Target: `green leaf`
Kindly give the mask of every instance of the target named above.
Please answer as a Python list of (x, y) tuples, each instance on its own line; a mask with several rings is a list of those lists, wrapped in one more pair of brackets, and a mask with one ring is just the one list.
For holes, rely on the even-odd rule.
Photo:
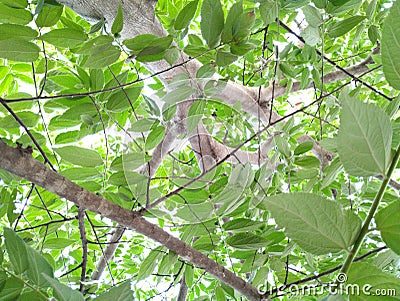
[(201, 9), (201, 21), (200, 26), (202, 35), (210, 49), (213, 48), (219, 44), (220, 38), (221, 33), (224, 27), (224, 15), (220, 1), (221, 0), (204, 0)]
[(103, 68), (109, 66), (118, 60), (120, 56), (121, 52), (119, 47), (115, 46), (110, 46), (109, 48), (103, 49), (92, 54), (87, 57), (84, 61), (82, 65), (82, 67), (87, 68)]
[(42, 8), (42, 9), (38, 15), (35, 20), (37, 26), (40, 27), (49, 27), (53, 26), (57, 23), (61, 16), (64, 7), (61, 5), (49, 4), (45, 4)]
[(226, 299), (225, 293), (222, 287), (220, 286), (219, 286), (215, 289), (215, 293), (216, 301), (225, 301)]
[[(62, 175), (71, 180), (74, 181), (93, 180), (100, 177), (101, 175), (97, 169), (93, 168), (76, 168), (72, 167), (72, 168), (65, 169), (60, 172)], [(56, 141), (57, 143), (57, 138)]]
[(122, 31), (123, 25), (123, 14), (121, 2), (119, 2), (118, 7), (117, 13), (111, 28), (111, 32), (114, 36)]
[(130, 281), (126, 281), (121, 284), (112, 288), (108, 291), (98, 296), (97, 298), (93, 299), (93, 301), (110, 301), (108, 300), (117, 301), (134, 301), (133, 292), (131, 289), (131, 285)]
[(151, 130), (156, 121), (155, 119), (145, 118), (141, 119), (140, 119), (133, 123), (132, 124), (130, 130), (134, 132), (145, 132)]
[(174, 24), (174, 28), (177, 30), (181, 30), (187, 27), (194, 16), (196, 12), (198, 4), (198, 0), (197, 0), (189, 2), (181, 11), (180, 11), (175, 20)]
[(262, 207), (270, 212), (280, 227), (285, 227), (285, 233), (306, 251), (316, 255), (338, 252), (342, 250), (348, 250), (353, 244), (361, 228), (361, 219), (350, 211), (346, 211), (337, 203), (315, 194), (305, 193), (292, 193), (288, 194), (281, 194), (269, 197), (262, 201)]
[(278, 135), (276, 136), (274, 136), (274, 140), (279, 152), (285, 156), (286, 158), (290, 158), (291, 154), (289, 146), (287, 140), (282, 137)]
[(15, 270), (16, 274), (21, 274), (28, 269), (29, 264), (27, 252), (25, 242), (12, 230), (8, 228), (4, 228), (4, 232), (5, 244), (6, 248), (9, 258), (14, 270)]
[[(44, 257), (35, 250), (29, 246), (26, 247), (29, 263), (29, 267), (27, 273), (28, 278), (36, 285), (43, 288), (49, 286), (48, 282), (43, 276), (43, 274), (53, 278), (53, 268)], [(60, 245), (58, 249), (63, 248)]]
[(46, 239), (43, 245), (43, 248), (50, 249), (62, 249), (67, 247), (68, 246), (69, 246), (75, 242), (76, 241), (72, 239), (62, 238), (48, 238), (50, 239)]
[(268, 25), (276, 21), (278, 14), (279, 7), (278, 6), (278, 1), (271, 0), (267, 0), (260, 3), (260, 11), (261, 17), (265, 25)]
[(73, 48), (81, 44), (87, 40), (87, 36), (84, 32), (73, 29), (65, 28), (55, 29), (43, 35), (41, 38), (45, 41), (57, 47), (64, 48)]
[(148, 34), (143, 34), (145, 35), (140, 35), (132, 39), (125, 40), (123, 43), (124, 45), (133, 51), (132, 56), (138, 60), (144, 62), (149, 62), (158, 60), (162, 59), (166, 51), (170, 46), (172, 42), (172, 37), (170, 36), (161, 37), (161, 38), (154, 35)]
[(152, 149), (158, 145), (162, 140), (164, 136), (165, 132), (165, 128), (162, 126), (158, 126), (151, 131), (147, 137), (145, 145), (145, 150), (147, 151)]
[(381, 174), (385, 174), (391, 157), (391, 152), (392, 130), (390, 120), (386, 114), (379, 108), (372, 104), (365, 104), (349, 96), (346, 92), (342, 92), (340, 98), (342, 102), (343, 108), (340, 122), (339, 133), (336, 140), (338, 153), (345, 169), (350, 174), (356, 176), (371, 176)]
[(27, 26), (20, 25), (14, 24), (0, 24), (0, 40), (24, 40), (28, 41), (34, 39), (38, 36), (38, 32)]
[(393, 118), (399, 109), (400, 107), (400, 96), (399, 94), (396, 98), (389, 102), (386, 108), (385, 107), (385, 112), (388, 114), (389, 118)]
[(313, 27), (317, 27), (323, 23), (322, 15), (321, 14), (318, 9), (313, 6), (309, 5), (307, 5), (301, 8), (304, 14), (308, 24)]
[(182, 85), (170, 92), (169, 92), (164, 96), (162, 100), (167, 103), (169, 104), (173, 104), (178, 103), (185, 100), (191, 96), (195, 91), (196, 90), (189, 85)]
[(222, 67), (227, 66), (231, 64), (237, 60), (238, 56), (235, 55), (225, 51), (219, 50), (216, 55), (216, 62), (218, 66)]
[(99, 154), (95, 151), (88, 149), (75, 146), (66, 146), (55, 149), (56, 153), (64, 160), (76, 165), (88, 167), (94, 167), (103, 164), (103, 160)]
[(318, 167), (320, 166), (320, 162), (316, 157), (310, 156), (302, 156), (300, 157), (296, 157), (294, 163), (295, 164), (299, 166), (309, 168)]
[(110, 168), (114, 170), (121, 171), (126, 170), (131, 171), (136, 169), (142, 166), (146, 163), (151, 159), (151, 156), (149, 156), (142, 152), (130, 152), (128, 153), (116, 158), (111, 164)]
[(127, 88), (122, 91), (118, 91), (111, 94), (106, 104), (107, 111), (108, 110), (112, 112), (122, 112), (126, 110), (131, 107), (131, 103), (134, 103), (140, 95), (142, 88), (141, 86), (136, 86), (128, 88)]
[(251, 29), (254, 24), (255, 20), (255, 14), (254, 10), (249, 12), (243, 13), (236, 21), (233, 25), (232, 31), (232, 35), (235, 42), (237, 43), (249, 37)]
[(18, 300), (19, 301), (47, 301), (48, 299), (41, 294), (37, 292), (33, 291), (29, 291), (27, 292), (23, 292), (20, 296)]
[(237, 1), (239, 2), (234, 3), (230, 9), (227, 16), (225, 24), (223, 29), (222, 36), (221, 38), (223, 43), (228, 43), (232, 41), (233, 39), (233, 30), (234, 26), (238, 21), (240, 17), (243, 13), (243, 5), (242, 1)]
[(0, 3), (4, 4), (9, 7), (14, 8), (26, 8), (28, 4), (28, 1), (26, 0), (1, 0)]
[(39, 56), (40, 48), (36, 45), (30, 42), (21, 40), (14, 40), (0, 40), (0, 57), (8, 59), (15, 61), (28, 62), (32, 62), (36, 60)]
[(25, 25), (32, 21), (33, 17), (31, 13), (27, 10), (18, 8), (14, 8), (9, 6), (2, 3), (0, 3), (0, 22), (3, 23), (12, 23)]
[(389, 13), (383, 24), (382, 37), (382, 47), (381, 45), (383, 71), (387, 81), (388, 81), (391, 86), (400, 91), (400, 53), (398, 45), (400, 44), (400, 3), (397, 1), (395, 1)]
[(377, 213), (375, 217), (377, 228), (381, 232), (382, 238), (388, 247), (398, 254), (400, 254), (400, 221), (399, 217), (400, 207), (400, 202), (396, 201), (391, 204)]
[(84, 301), (84, 299), (83, 295), (79, 292), (70, 288), (70, 287), (59, 282), (51, 277), (47, 276), (49, 275), (42, 274), (43, 276), (49, 283), (53, 289), (53, 293), (54, 295), (57, 299), (57, 301)]
[(210, 219), (212, 215), (214, 208), (211, 202), (203, 202), (205, 203), (197, 204), (190, 204), (186, 205), (180, 209), (179, 208), (175, 214), (175, 216), (179, 217), (188, 222), (198, 223), (199, 222)]
[(263, 222), (255, 221), (249, 219), (243, 218), (236, 218), (238, 219), (231, 220), (223, 224), (223, 228), (225, 231), (238, 232), (238, 231), (242, 232), (255, 230), (259, 228), (264, 224)]
[(299, 155), (305, 153), (309, 151), (313, 148), (314, 142), (312, 141), (306, 141), (304, 142), (303, 142), (296, 147), (294, 151), (294, 155)]
[(344, 35), (356, 26), (366, 18), (365, 16), (354, 16), (333, 24), (328, 30), (328, 35), (333, 38), (335, 38)]
[(250, 233), (239, 233), (232, 236), (228, 237), (226, 241), (228, 245), (229, 245), (234, 248), (241, 250), (258, 250), (258, 249), (266, 247), (269, 243), (269, 241), (263, 237)]
[(161, 258), (164, 253), (161, 252), (162, 247), (158, 247), (150, 252), (148, 256), (142, 261), (139, 271), (137, 275), (137, 281), (142, 280), (146, 278), (152, 274), (155, 270), (155, 268), (158, 262)]
[(311, 46), (315, 46), (316, 45), (321, 41), (320, 32), (319, 28), (311, 26), (307, 26), (301, 33), (301, 35), (304, 39), (307, 44)]
[(191, 134), (195, 129), (202, 118), (206, 104), (206, 101), (202, 100), (200, 100), (194, 102), (189, 109), (188, 115), (186, 120), (187, 132), (187, 133)]
[(339, 158), (335, 158), (330, 164), (330, 165), (325, 168), (324, 171), (324, 178), (321, 183), (321, 189), (325, 189), (324, 188), (329, 186), (331, 183), (337, 179), (337, 175), (342, 171), (343, 167), (343, 165), (341, 163)]
[(8, 301), (19, 300), (18, 297), (22, 292), (24, 288), (24, 282), (19, 279), (15, 277), (11, 277), (6, 280), (3, 288), (0, 292), (0, 300), (3, 301)]
[[(355, 290), (355, 294), (349, 293), (351, 301), (372, 300), (389, 300), (391, 301), (398, 300), (400, 288), (400, 279), (388, 273), (386, 273), (376, 266), (366, 263), (357, 262), (352, 264), (347, 276), (348, 279), (347, 284), (356, 284), (359, 288), (359, 290)], [(385, 292), (388, 294), (379, 296), (379, 291), (381, 294)], [(391, 290), (392, 295), (388, 295)]]

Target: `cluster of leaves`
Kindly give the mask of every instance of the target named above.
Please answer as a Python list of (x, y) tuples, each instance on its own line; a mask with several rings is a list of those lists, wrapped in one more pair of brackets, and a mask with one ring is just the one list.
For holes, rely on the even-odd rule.
[[(301, 274), (319, 273), (341, 265), (356, 243), (361, 255), (375, 250), (384, 243), (391, 248), (364, 263), (353, 264), (348, 272), (349, 283), (364, 285), (363, 273), (370, 275), (369, 284), (379, 288), (400, 288), (397, 272), (400, 250), (398, 213), (399, 209), (398, 191), (382, 188), (379, 181), (370, 177), (380, 175), (387, 181), (395, 166), (393, 151), (399, 144), (399, 96), (390, 103), (377, 92), (394, 96), (399, 86), (400, 57), (396, 48), (399, 6), (387, 17), (386, 1), (337, 0), (293, 1), (241, 1), (224, 5), (215, 0), (191, 1), (158, 1), (156, 13), (170, 35), (161, 38), (147, 33), (121, 42), (118, 38), (123, 29), (123, 11), (121, 5), (108, 33), (103, 19), (93, 26), (72, 11), (52, 1), (39, 1), (34, 5), (25, 0), (0, 0), (0, 81), (0, 92), (8, 105), (0, 107), (0, 137), (11, 144), (33, 145), (33, 139), (43, 150), (32, 155), (56, 168), (65, 177), (127, 209), (136, 209), (169, 193), (177, 187), (187, 186), (146, 215), (163, 227), (172, 229), (179, 238), (230, 268), (257, 287), (286, 284), (301, 280)], [(4, 228), (0, 273), (0, 300), (45, 300), (50, 296), (63, 300), (83, 300), (83, 296), (71, 289), (79, 286), (82, 255), (76, 208), (71, 208), (61, 199), (0, 169), (0, 223), (19, 230), (20, 239), (11, 229)], [(227, 83), (208, 79), (216, 72), (226, 78), (254, 87), (268, 86), (271, 80), (289, 91), (297, 80), (303, 90), (313, 84), (322, 101), (275, 125), (282, 134), (275, 136), (267, 163), (257, 165), (224, 163), (188, 186), (201, 173), (192, 150), (185, 144), (165, 159), (152, 180), (139, 173), (138, 169), (151, 159), (151, 152), (167, 134), (178, 104), (197, 93), (202, 96), (191, 105), (187, 121), (187, 134), (191, 134), (201, 120), (214, 138), (228, 146), (235, 147), (248, 140), (247, 150), (257, 150), (266, 132), (260, 133), (260, 122), (242, 111), (239, 104), (231, 107), (213, 98)], [(104, 285), (86, 285), (86, 292), (97, 296), (92, 300), (131, 300), (131, 282), (125, 282), (102, 294), (111, 284), (134, 277), (135, 297), (140, 300), (160, 294), (158, 288), (141, 289), (145, 279), (152, 277), (153, 283), (168, 282), (175, 284), (183, 277), (190, 290), (189, 299), (208, 300), (211, 294), (218, 300), (239, 298), (234, 290), (182, 260), (164, 247), (155, 247), (143, 237), (129, 233), (126, 248), (117, 251)], [(378, 70), (365, 78), (375, 89), (359, 84), (351, 91), (342, 89), (344, 81), (327, 85), (320, 78), (337, 67), (348, 67), (365, 59), (379, 40), (382, 45), (382, 56), (374, 56), (376, 68), (382, 59), (386, 81)], [(172, 66), (182, 52), (204, 63), (195, 76), (204, 89), (196, 91), (184, 75), (175, 76), (167, 93), (159, 80), (143, 68), (141, 64), (165, 59)], [(85, 221), (89, 251), (86, 274), (95, 270), (96, 261), (103, 251), (111, 223), (89, 212)], [(357, 242), (363, 230), (362, 222), (374, 201), (380, 198), (384, 205), (375, 216), (377, 233), (373, 232), (368, 243)], [(322, 139), (321, 145), (336, 156), (324, 169), (311, 151), (315, 143), (296, 141), (306, 133)], [(283, 21), (289, 24), (299, 21), (302, 12), (306, 27), (301, 27), (296, 43), (287, 37)], [(291, 100), (285, 96), (274, 100), (274, 109), (284, 117), (291, 108)], [(55, 280), (53, 270), (58, 275), (68, 273), (60, 279), (69, 286)], [(322, 55), (337, 61), (335, 66), (326, 63)], [(323, 91), (344, 90), (325, 97)], [(330, 282), (333, 277), (325, 276), (320, 281)], [(383, 20), (387, 24), (380, 39)], [(268, 282), (268, 274), (273, 275), (273, 283)], [(290, 271), (289, 264), (300, 269)], [(359, 99), (373, 102), (364, 105)]]

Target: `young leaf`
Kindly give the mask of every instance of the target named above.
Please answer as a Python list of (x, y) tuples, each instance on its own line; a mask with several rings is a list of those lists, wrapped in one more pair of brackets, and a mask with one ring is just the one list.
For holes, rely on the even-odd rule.
[(220, 36), (222, 31), (224, 27), (224, 15), (220, 1), (221, 0), (204, 0), (202, 5), (201, 12), (201, 24), (200, 22), (201, 32), (203, 37), (206, 41), (209, 48), (213, 48), (217, 46), (220, 40)]
[(179, 13), (176, 18), (174, 24), (174, 28), (177, 30), (181, 30), (187, 27), (194, 16), (196, 12), (198, 4), (198, 0), (194, 0), (194, 1), (189, 2)]
[(333, 38), (335, 38), (343, 35), (350, 31), (352, 29), (365, 19), (365, 16), (353, 16), (337, 23), (330, 27), (328, 31), (328, 35)]
[(132, 301), (134, 300), (133, 293), (130, 286), (131, 284), (129, 280), (112, 288), (108, 291), (98, 296), (97, 298), (93, 299), (93, 301), (110, 301), (108, 300), (117, 301)]
[(357, 99), (350, 97), (346, 92), (342, 92), (340, 98), (342, 102), (343, 109), (340, 121), (339, 133), (336, 140), (338, 153), (346, 172), (354, 176), (371, 176), (385, 173), (390, 161), (391, 153), (392, 130), (390, 120), (386, 114), (378, 107), (372, 104), (366, 104), (361, 102)]
[(268, 210), (275, 219), (278, 225), (285, 228), (285, 233), (306, 251), (316, 255), (338, 252), (342, 250), (348, 250), (352, 245), (361, 227), (361, 219), (350, 211), (346, 211), (337, 203), (315, 194), (307, 193), (291, 193), (271, 196), (262, 201), (261, 205), (264, 209)]
[(100, 155), (95, 151), (88, 149), (75, 146), (67, 146), (55, 149), (56, 153), (63, 159), (73, 164), (81, 166), (90, 167), (94, 167), (103, 164), (103, 161)]
[(4, 228), (4, 233), (5, 243), (6, 249), (12, 265), (17, 275), (18, 274), (22, 274), (25, 270), (27, 270), (29, 265), (27, 252), (25, 242), (12, 230), (8, 228)]
[(382, 47), (381, 45), (383, 71), (387, 81), (388, 81), (391, 86), (400, 91), (400, 51), (398, 46), (400, 43), (400, 34), (399, 30), (400, 26), (400, 2), (396, 0), (390, 10), (389, 14), (385, 20), (383, 25), (382, 38)]
[(387, 207), (381, 210), (376, 214), (375, 218), (378, 230), (380, 230), (383, 239), (387, 246), (391, 248), (395, 252), (400, 255), (400, 221), (399, 217), (400, 207), (400, 202), (396, 201), (391, 204)]
[(123, 25), (123, 14), (121, 2), (119, 2), (118, 7), (117, 13), (111, 28), (111, 32), (114, 36), (122, 31)]

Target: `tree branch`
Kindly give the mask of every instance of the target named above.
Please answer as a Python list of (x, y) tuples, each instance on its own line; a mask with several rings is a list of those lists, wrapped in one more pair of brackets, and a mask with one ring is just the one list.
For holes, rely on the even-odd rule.
[(4, 142), (0, 140), (0, 153), (2, 157), (0, 161), (0, 168), (4, 169), (33, 183), (42, 187), (55, 194), (72, 202), (81, 208), (93, 211), (118, 223), (136, 231), (158, 242), (172, 251), (176, 253), (183, 259), (190, 262), (196, 266), (215, 276), (216, 278), (240, 292), (250, 300), (264, 300), (256, 288), (219, 264), (177, 238), (171, 235), (162, 229), (144, 219), (139, 213), (130, 211), (110, 202), (99, 196), (88, 191), (48, 168), (43, 164), (33, 158), (27, 153), (18, 149), (10, 147)]

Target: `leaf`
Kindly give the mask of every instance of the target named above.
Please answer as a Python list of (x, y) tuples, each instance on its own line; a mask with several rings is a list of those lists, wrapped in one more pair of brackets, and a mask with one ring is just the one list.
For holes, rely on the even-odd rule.
[(228, 13), (222, 34), (222, 42), (225, 43), (230, 43), (233, 39), (233, 30), (234, 26), (238, 21), (240, 17), (243, 13), (243, 5), (242, 1), (237, 1), (239, 2), (234, 3), (230, 9)]
[(198, 4), (198, 0), (197, 0), (189, 2), (181, 11), (180, 11), (175, 20), (174, 24), (174, 28), (177, 30), (181, 30), (187, 27), (194, 16), (196, 12)]
[(2, 3), (0, 3), (0, 23), (14, 23), (18, 24), (25, 25), (32, 21), (33, 17), (31, 13), (27, 10), (18, 8), (14, 8), (9, 6)]
[(249, 219), (243, 218), (236, 218), (238, 219), (231, 220), (223, 224), (223, 229), (226, 231), (236, 232), (238, 231), (242, 232), (255, 230), (259, 228), (264, 224), (263, 222), (255, 221)]
[(99, 154), (95, 151), (88, 149), (75, 146), (66, 146), (55, 149), (56, 153), (64, 160), (76, 165), (88, 167), (94, 167), (103, 164), (103, 160)]
[(187, 132), (189, 134), (191, 134), (195, 129), (202, 118), (206, 104), (206, 101), (202, 100), (200, 100), (194, 102), (189, 109), (188, 115), (186, 120)]
[(47, 280), (53, 289), (53, 293), (56, 298), (57, 298), (57, 301), (84, 301), (83, 295), (79, 292), (70, 288), (69, 286), (63, 284), (43, 273), (43, 277)]
[(342, 171), (343, 167), (341, 163), (339, 158), (335, 158), (330, 164), (330, 165), (325, 168), (324, 171), (324, 178), (321, 183), (321, 189), (325, 189), (324, 188), (329, 186), (331, 183), (337, 179), (337, 175)]
[(144, 119), (140, 119), (133, 123), (132, 124), (130, 130), (134, 132), (145, 132), (151, 130), (151, 129), (156, 122), (156, 120), (155, 119), (147, 118), (142, 118)]
[(224, 27), (224, 15), (220, 1), (221, 0), (204, 0), (201, 9), (201, 21), (200, 26), (202, 35), (210, 49), (213, 48), (219, 44), (220, 38), (221, 33)]
[[(44, 274), (50, 277), (54, 277), (53, 272), (53, 268), (44, 257), (35, 250), (29, 246), (26, 247), (29, 263), (29, 267), (27, 273), (28, 278), (36, 285), (43, 288), (49, 286), (48, 281), (43, 277), (43, 273)], [(63, 248), (60, 245), (59, 248)]]
[(161, 251), (162, 247), (157, 247), (156, 249), (152, 250), (149, 254), (141, 263), (139, 271), (137, 275), (137, 281), (142, 280), (146, 278), (152, 274), (155, 270), (155, 268), (158, 262), (163, 254)]
[(141, 86), (135, 86), (122, 90), (124, 91), (118, 91), (111, 94), (106, 104), (106, 109), (112, 112), (122, 112), (126, 110), (131, 107), (131, 104), (135, 102), (139, 96), (141, 92), (142, 88)]
[(27, 26), (20, 25), (14, 24), (0, 24), (0, 40), (22, 40), (29, 41), (36, 38), (38, 36), (38, 32)]
[(229, 245), (234, 248), (241, 250), (258, 250), (258, 249), (266, 247), (269, 243), (269, 241), (263, 237), (250, 233), (239, 233), (232, 236), (228, 237), (226, 241), (228, 245)]
[(341, 21), (336, 23), (328, 29), (328, 34), (330, 37), (335, 38), (344, 35), (356, 26), (367, 17), (363, 16), (354, 16)]
[(46, 239), (43, 245), (43, 248), (50, 249), (62, 249), (67, 247), (68, 246), (69, 246), (75, 242), (76, 241), (72, 239), (62, 238), (48, 238), (50, 239)]
[(73, 48), (81, 44), (87, 40), (87, 36), (84, 32), (73, 29), (65, 28), (55, 29), (45, 34), (41, 38), (43, 40), (57, 47), (64, 48)]
[(323, 19), (321, 14), (318, 9), (313, 6), (309, 5), (307, 5), (301, 8), (304, 14), (308, 24), (313, 27), (317, 27), (321, 25), (323, 23)]
[(249, 37), (251, 29), (254, 24), (255, 20), (255, 14), (254, 10), (249, 12), (243, 13), (236, 21), (233, 25), (232, 31), (232, 35), (235, 42), (237, 43), (242, 41)]
[[(398, 293), (400, 290), (400, 282), (399, 278), (393, 276), (393, 275), (386, 273), (377, 267), (367, 263), (358, 262), (352, 264), (347, 276), (348, 279), (347, 284), (356, 284), (360, 290), (355, 290), (355, 294), (349, 293), (351, 301), (385, 300), (398, 300)], [(386, 295), (381, 295), (383, 292), (386, 292)], [(391, 295), (388, 293), (391, 292)]]
[(299, 155), (305, 153), (309, 151), (313, 148), (314, 142), (312, 141), (306, 141), (304, 142), (303, 142), (296, 147), (294, 151), (294, 155)]
[(400, 202), (396, 201), (391, 204), (377, 213), (375, 217), (377, 228), (381, 232), (382, 238), (388, 247), (398, 254), (400, 254), (400, 221), (399, 217), (400, 207)]
[(260, 11), (261, 17), (265, 25), (268, 25), (276, 21), (278, 14), (279, 7), (278, 6), (278, 2), (273, 0), (267, 0), (260, 3)]
[(94, 53), (88, 56), (84, 62), (82, 66), (82, 67), (87, 68), (103, 68), (108, 66), (112, 64), (118, 60), (120, 56), (121, 52), (119, 47), (115, 46), (110, 46), (110, 47)]
[(17, 274), (21, 274), (28, 269), (29, 264), (28, 259), (25, 242), (11, 229), (5, 227), (4, 232), (5, 244), (8, 255), (13, 268)]
[(217, 65), (221, 67), (227, 66), (231, 64), (237, 60), (238, 56), (234, 55), (229, 52), (219, 50), (218, 52), (217, 50), (216, 61)]
[(118, 8), (117, 13), (111, 28), (111, 32), (114, 36), (122, 31), (123, 25), (123, 14), (121, 2), (118, 3)]
[(320, 32), (319, 28), (314, 27), (309, 25), (301, 32), (301, 37), (303, 37), (306, 43), (311, 46), (315, 46), (316, 45), (321, 41)]
[(169, 104), (173, 104), (178, 103), (185, 100), (191, 96), (195, 91), (196, 90), (189, 85), (182, 85), (170, 92), (169, 92), (163, 97), (162, 101), (163, 101)]
[(396, 0), (391, 8), (388, 15), (385, 20), (383, 24), (382, 37), (382, 47), (381, 45), (383, 71), (386, 79), (392, 87), (400, 91), (400, 54), (398, 45), (400, 44), (400, 3)]
[(320, 162), (316, 157), (310, 156), (302, 156), (300, 157), (296, 157), (294, 163), (295, 164), (299, 166), (309, 168), (318, 167), (320, 166)]
[(14, 8), (26, 8), (28, 4), (28, 1), (26, 0), (1, 0), (0, 2), (4, 4), (9, 7)]
[(186, 205), (180, 209), (176, 212), (175, 216), (179, 217), (186, 221), (196, 223), (206, 220), (211, 218), (214, 208), (211, 202), (203, 202), (205, 203), (198, 204), (194, 204)]
[[(65, 169), (60, 172), (62, 175), (69, 179), (73, 181), (78, 181), (93, 180), (100, 177), (100, 174), (98, 170), (94, 168), (78, 168), (70, 167), (72, 168)], [(77, 139), (73, 139), (74, 142)], [(56, 141), (57, 143), (57, 138)]]
[(385, 174), (391, 157), (391, 152), (392, 130), (390, 121), (387, 115), (379, 108), (372, 104), (365, 104), (349, 96), (346, 92), (342, 92), (340, 96), (343, 107), (342, 114), (340, 120), (339, 134), (336, 139), (338, 153), (346, 172), (354, 176), (371, 176), (381, 174)]
[(35, 20), (37, 26), (40, 27), (49, 27), (53, 26), (57, 23), (61, 16), (64, 7), (61, 5), (56, 5), (52, 4), (48, 5), (47, 2), (42, 8), (42, 9), (38, 15)]
[(117, 301), (134, 301), (133, 292), (131, 289), (131, 284), (129, 280), (128, 280), (117, 286), (112, 287), (110, 290), (98, 296), (97, 298), (93, 299), (93, 301), (110, 301), (108, 300)]
[(32, 62), (36, 60), (39, 56), (40, 48), (33, 43), (27, 41), (10, 39), (11, 40), (0, 40), (0, 57), (8, 59), (15, 61), (26, 62)]
[(145, 150), (147, 151), (152, 149), (158, 145), (162, 140), (164, 136), (165, 132), (165, 128), (162, 126), (158, 126), (151, 131), (147, 137), (145, 145)]
[(306, 251), (316, 255), (338, 252), (342, 250), (348, 250), (353, 244), (361, 228), (361, 219), (350, 211), (346, 211), (337, 203), (315, 194), (307, 193), (292, 193), (288, 194), (281, 194), (269, 197), (263, 200), (261, 204), (263, 208), (271, 212), (272, 217), (274, 217), (278, 225), (285, 228), (285, 232), (289, 238), (293, 239), (298, 245)]
[(24, 288), (24, 282), (19, 279), (15, 277), (11, 277), (6, 280), (3, 288), (0, 292), (0, 300), (3, 301), (19, 300), (18, 297), (22, 292)]

